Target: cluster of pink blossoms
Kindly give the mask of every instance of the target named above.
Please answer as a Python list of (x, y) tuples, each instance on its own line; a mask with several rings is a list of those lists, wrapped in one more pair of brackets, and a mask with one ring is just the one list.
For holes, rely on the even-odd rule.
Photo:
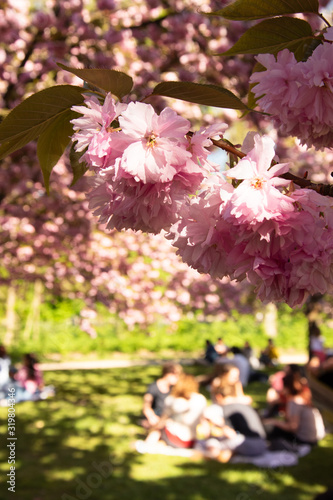
[(208, 161), (210, 137), (223, 134), (226, 125), (215, 125), (191, 134), (190, 122), (166, 107), (158, 116), (151, 105), (141, 103), (117, 104), (109, 94), (101, 105), (96, 97), (86, 97), (86, 105), (72, 108), (83, 115), (73, 121), (75, 132), (73, 139), (77, 151), (85, 152), (82, 157), (94, 173), (92, 188), (88, 195), (91, 207), (107, 229), (130, 229), (156, 233), (169, 229), (167, 237), (178, 250), (177, 252), (190, 267), (219, 279), (226, 276), (239, 281), (246, 279), (253, 284), (261, 301), (285, 301), (292, 307), (303, 304), (309, 294), (333, 292), (333, 224), (331, 200), (309, 189), (296, 189), (280, 176), (288, 171), (289, 165), (272, 162), (275, 157), (274, 142), (267, 136), (249, 133), (243, 145), (243, 152), (247, 154), (235, 167), (222, 174)]
[(276, 125), (284, 134), (298, 137), (303, 145), (314, 146), (318, 149), (333, 146), (333, 28), (329, 28), (324, 35), (325, 42), (319, 45), (305, 62), (297, 62), (294, 55), (286, 49), (277, 54), (277, 58), (270, 54), (260, 54), (256, 59), (265, 67), (266, 71), (253, 73), (250, 81), (257, 84), (252, 89), (262, 110), (272, 115)]
[(84, 151), (82, 158), (95, 173), (93, 187), (89, 193), (90, 207), (108, 229), (131, 229), (154, 233), (158, 233), (163, 229), (168, 229), (177, 219), (180, 208), (190, 194), (195, 193), (207, 173), (217, 168), (206, 160), (210, 153), (207, 148), (212, 144), (209, 138), (223, 133), (227, 126), (223, 124), (203, 128), (193, 134), (189, 134), (191, 123), (169, 108), (165, 108), (158, 116), (151, 105), (137, 102), (132, 102), (128, 105), (115, 102), (109, 93), (102, 106), (96, 97), (86, 97), (86, 106), (76, 106), (72, 109), (80, 113), (82, 117), (73, 120), (75, 133), (72, 138), (76, 143), (75, 149), (80, 152)]
[(272, 139), (257, 135), (251, 138), (255, 145), (238, 164), (227, 172), (226, 177), (243, 181), (236, 189), (222, 176), (215, 176), (198, 197), (192, 198), (188, 204), (183, 207), (182, 218), (173, 225), (168, 236), (186, 263), (200, 272), (219, 278), (227, 275), (241, 282), (245, 277), (255, 288), (259, 298), (264, 302), (273, 301), (284, 301), (292, 307), (301, 305), (310, 294), (331, 292), (333, 288), (333, 234), (332, 201), (309, 189), (298, 189), (280, 190), (287, 182), (278, 177), (288, 169), (287, 164), (277, 164), (271, 168), (271, 162), (274, 156), (274, 145)]

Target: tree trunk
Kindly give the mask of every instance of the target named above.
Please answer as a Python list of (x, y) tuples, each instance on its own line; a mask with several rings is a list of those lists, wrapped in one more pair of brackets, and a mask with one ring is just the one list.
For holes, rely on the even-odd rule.
[(29, 340), (38, 341), (40, 328), (40, 307), (42, 300), (43, 284), (41, 280), (36, 280), (34, 284), (34, 292), (30, 310), (28, 315), (23, 333), (23, 340)]
[(269, 338), (274, 338), (276, 337), (278, 332), (277, 323), (277, 308), (275, 304), (274, 303), (270, 303), (265, 306), (263, 323), (264, 329), (266, 333)]
[(6, 347), (12, 345), (14, 340), (16, 323), (16, 315), (15, 311), (16, 297), (16, 291), (14, 285), (9, 285), (6, 306), (6, 316), (5, 320), (6, 328), (6, 333), (4, 337), (4, 344)]

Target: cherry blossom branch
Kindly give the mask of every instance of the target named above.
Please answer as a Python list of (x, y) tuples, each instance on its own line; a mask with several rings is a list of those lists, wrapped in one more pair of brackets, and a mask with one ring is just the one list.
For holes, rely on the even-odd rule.
[[(279, 176), (279, 177), (291, 181), (295, 184), (302, 188), (311, 189), (324, 196), (328, 196), (333, 197), (333, 185), (320, 183), (320, 184), (313, 183), (310, 179), (302, 178), (288, 172)], [(241, 159), (247, 155), (240, 151), (234, 146), (226, 141), (222, 139), (217, 140), (211, 139), (212, 143), (216, 146)]]
[(323, 15), (324, 14), (319, 13), (318, 15), (325, 23), (328, 27), (331, 27), (330, 23), (327, 21)]
[(300, 178), (288, 172), (279, 176), (280, 177), (293, 182), (297, 185), (303, 188), (311, 189), (324, 196), (328, 196), (333, 197), (333, 185), (320, 183), (320, 184), (313, 183), (313, 182), (309, 180), (304, 178)]
[(210, 139), (214, 145), (226, 151), (231, 154), (232, 154), (241, 159), (245, 157), (247, 155), (246, 154), (240, 151), (233, 146), (233, 145), (226, 141), (222, 139), (217, 140), (210, 138)]

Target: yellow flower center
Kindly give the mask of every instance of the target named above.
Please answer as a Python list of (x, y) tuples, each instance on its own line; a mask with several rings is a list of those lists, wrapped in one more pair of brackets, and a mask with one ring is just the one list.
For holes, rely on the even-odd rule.
[(121, 130), (121, 128), (120, 127), (116, 128), (114, 128), (111, 126), (107, 127), (106, 129), (108, 133), (113, 133)]
[(157, 136), (153, 133), (151, 133), (147, 138), (146, 146), (149, 148), (153, 148), (156, 144), (156, 142)]
[(262, 189), (263, 185), (265, 181), (264, 179), (260, 178), (254, 178), (251, 182), (251, 186), (255, 189)]

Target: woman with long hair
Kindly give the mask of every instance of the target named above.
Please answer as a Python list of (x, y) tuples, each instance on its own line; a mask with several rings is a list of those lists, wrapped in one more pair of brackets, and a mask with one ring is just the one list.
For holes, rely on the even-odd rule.
[(196, 438), (196, 428), (199, 423), (204, 410), (207, 404), (206, 398), (198, 392), (199, 386), (194, 376), (186, 374), (183, 374), (172, 390), (170, 396), (166, 399), (164, 413), (165, 425), (162, 431), (162, 437), (166, 443), (174, 447), (187, 448), (193, 448)]
[(220, 403), (223, 397), (223, 404), (239, 403), (240, 404), (250, 405), (252, 402), (251, 396), (245, 395), (243, 390), (243, 386), (240, 380), (239, 375), (240, 375), (239, 370), (234, 364), (228, 362), (216, 365), (210, 384), (213, 401), (215, 400), (216, 388), (218, 387), (218, 392), (220, 396)]
[(217, 377), (214, 378), (211, 384), (211, 390), (212, 398), (216, 405), (220, 406), (223, 410), (223, 414), (226, 424), (233, 428), (237, 432), (247, 437), (256, 437), (266, 439), (266, 433), (259, 416), (255, 409), (251, 406), (252, 398), (243, 394), (242, 386), (238, 384), (236, 371), (234, 372), (235, 368), (231, 366), (229, 367), (225, 366), (225, 371)]
[(189, 449), (194, 447), (196, 440), (196, 430), (207, 404), (206, 398), (198, 392), (199, 385), (196, 379), (191, 375), (182, 373), (179, 377), (169, 396), (165, 399), (163, 414), (157, 426), (150, 431), (144, 443), (138, 441), (136, 447), (138, 451), (146, 451), (149, 447), (150, 452), (160, 449), (161, 443), (163, 446), (167, 445), (174, 448)]

